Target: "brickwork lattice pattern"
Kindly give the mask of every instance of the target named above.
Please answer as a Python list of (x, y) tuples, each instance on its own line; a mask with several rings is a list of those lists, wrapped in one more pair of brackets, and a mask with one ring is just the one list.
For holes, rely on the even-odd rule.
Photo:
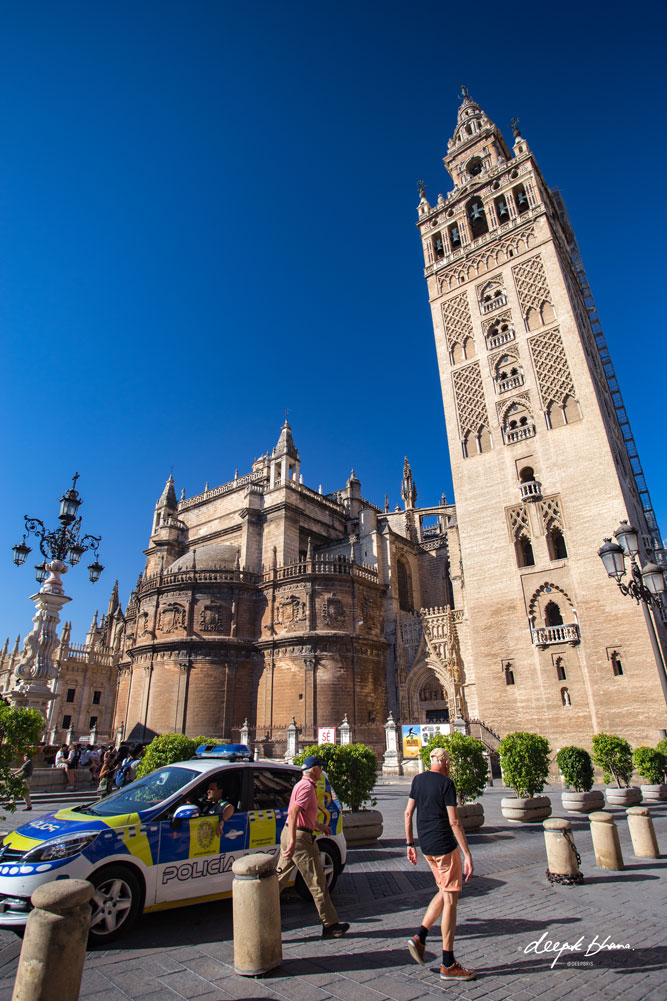
[(540, 503), (540, 511), (545, 531), (549, 531), (553, 526), (563, 530), (563, 522), (559, 497), (552, 497), (544, 498)]
[(522, 312), (524, 317), (531, 307), (539, 312), (545, 303), (553, 304), (540, 254), (527, 261), (513, 267), (512, 271)]
[(545, 411), (553, 402), (562, 405), (566, 395), (575, 398), (574, 386), (560, 332), (558, 327), (529, 339), (529, 344), (542, 404)]
[(446, 339), (450, 352), (455, 342), (463, 345), (467, 337), (473, 338), (473, 331), (472, 320), (467, 295), (463, 293), (444, 303), (442, 309)]
[(530, 528), (528, 513), (524, 505), (518, 505), (506, 510), (509, 531), (512, 542), (523, 536), (530, 539), (532, 535)]
[(459, 426), (462, 436), (469, 432), (476, 434), (483, 428), (490, 429), (490, 423), (484, 395), (481, 372), (479, 362), (453, 372), (453, 381)]

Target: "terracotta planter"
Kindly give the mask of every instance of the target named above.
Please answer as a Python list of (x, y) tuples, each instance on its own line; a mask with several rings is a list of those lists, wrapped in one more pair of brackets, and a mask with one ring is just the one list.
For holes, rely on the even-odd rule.
[(480, 829), (484, 823), (484, 812), (483, 805), (477, 801), (473, 803), (468, 803), (458, 807), (458, 812), (465, 832), (471, 832)]
[(512, 823), (540, 823), (549, 817), (552, 811), (551, 802), (548, 796), (536, 796), (538, 797), (526, 798), (506, 797), (501, 800), (501, 811), (506, 820)]
[(656, 784), (642, 785), (640, 786), (642, 797), (642, 801), (645, 803), (656, 803), (667, 799), (667, 784)]
[(561, 797), (562, 805), (563, 809), (569, 813), (581, 813), (588, 814), (595, 811), (603, 810), (605, 802), (604, 793), (599, 790), (593, 790), (586, 792), (579, 792), (567, 790), (562, 792)]
[(640, 804), (642, 800), (642, 793), (639, 787), (634, 786), (625, 788), (606, 787), (606, 796), (607, 804), (611, 807), (627, 808)]
[(348, 847), (357, 847), (363, 845), (375, 844), (382, 835), (383, 831), (383, 816), (378, 810), (365, 810), (357, 813), (343, 812), (343, 831)]

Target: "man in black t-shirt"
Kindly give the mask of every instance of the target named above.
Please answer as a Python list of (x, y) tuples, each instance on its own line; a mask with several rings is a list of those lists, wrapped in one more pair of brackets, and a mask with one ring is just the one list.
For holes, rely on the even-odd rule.
[(201, 811), (201, 815), (213, 815), (219, 817), (219, 822), (216, 829), (216, 833), (219, 837), (222, 832), (223, 824), (234, 812), (234, 808), (233, 804), (224, 799), (223, 789), (217, 780), (213, 779), (208, 785), (207, 792), (207, 800)]
[(464, 856), (464, 870), (466, 883), (473, 872), (472, 858), (458, 813), (455, 784), (449, 778), (450, 760), (445, 748), (435, 748), (430, 754), (430, 771), (417, 775), (413, 780), (405, 813), (407, 856), (412, 865), (417, 865), (417, 855), (413, 839), (412, 818), (416, 808), (418, 836), (421, 850), (433, 873), (439, 891), (430, 903), (418, 932), (407, 942), (411, 957), (424, 966), (425, 943), (428, 932), (434, 922), (441, 916), (443, 955), (440, 976), (443, 980), (475, 980), (475, 972), (464, 968), (455, 961), (453, 951), (458, 896), (462, 888), (462, 870), (459, 846)]

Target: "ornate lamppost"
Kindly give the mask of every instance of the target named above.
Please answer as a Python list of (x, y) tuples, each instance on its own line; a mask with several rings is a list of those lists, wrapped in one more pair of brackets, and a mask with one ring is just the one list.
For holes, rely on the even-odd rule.
[(40, 519), (24, 516), (26, 531), (21, 542), (13, 547), (13, 561), (18, 566), (23, 565), (32, 549), (25, 540), (33, 534), (38, 540), (43, 561), (35, 566), (36, 580), (43, 585), (37, 594), (30, 596), (36, 607), (32, 630), (25, 640), (21, 657), (15, 672), (16, 687), (7, 696), (13, 704), (37, 708), (46, 715), (46, 707), (55, 696), (49, 685), (57, 676), (52, 656), (58, 641), (56, 629), (60, 610), (71, 599), (65, 595), (61, 576), (68, 571), (67, 562), (72, 566), (77, 565), (85, 552), (91, 551), (95, 558), (88, 567), (90, 582), (96, 582), (104, 568), (99, 561), (98, 554), (101, 538), (89, 534), (81, 536), (81, 517), (76, 517), (82, 500), (76, 488), (78, 473), (74, 476), (71, 488), (60, 497), (59, 528), (49, 531)]
[[(597, 551), (609, 576), (615, 580), (622, 594), (634, 599), (642, 608), (647, 626), (665, 700), (667, 703), (667, 667), (655, 624), (654, 610), (664, 611), (663, 597), (666, 588), (664, 568), (650, 562), (641, 566), (639, 559), (639, 536), (637, 530), (624, 519), (614, 533), (617, 542), (613, 542), (610, 538), (605, 538), (603, 546)], [(625, 583), (622, 578), (626, 575), (626, 559), (629, 563), (631, 578)]]

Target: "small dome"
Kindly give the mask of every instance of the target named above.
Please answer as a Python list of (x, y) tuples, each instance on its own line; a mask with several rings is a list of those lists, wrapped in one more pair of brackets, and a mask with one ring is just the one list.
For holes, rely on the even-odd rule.
[(237, 566), (239, 551), (237, 546), (229, 544), (220, 543), (197, 548), (196, 553), (190, 552), (181, 557), (168, 567), (168, 572), (192, 570), (194, 564), (197, 570), (210, 570), (233, 569)]

